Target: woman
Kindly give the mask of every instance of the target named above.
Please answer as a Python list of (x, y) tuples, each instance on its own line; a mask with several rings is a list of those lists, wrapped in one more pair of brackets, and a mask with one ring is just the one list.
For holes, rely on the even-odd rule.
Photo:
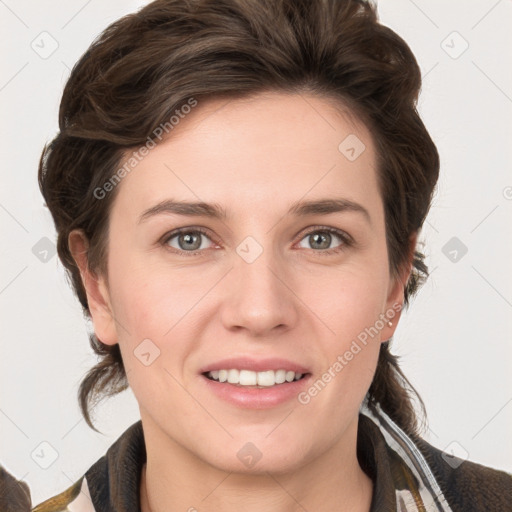
[(511, 475), (469, 462), (456, 463), (421, 439), (410, 387), (388, 347), (404, 307), (428, 271), (416, 244), (438, 177), (439, 155), (415, 109), (420, 83), (419, 68), (409, 48), (394, 32), (378, 23), (372, 5), (358, 0), (244, 0), (198, 1), (158, 0), (109, 27), (75, 66), (62, 97), (59, 134), (42, 153), (39, 176), (42, 193), (56, 223), (59, 255), (69, 273), (80, 302), (94, 323), (93, 348), (102, 358), (80, 385), (80, 405), (91, 428), (90, 405), (131, 386), (142, 416), (73, 486), (33, 510), (137, 511), (202, 510), (429, 511), (505, 510), (512, 501)]

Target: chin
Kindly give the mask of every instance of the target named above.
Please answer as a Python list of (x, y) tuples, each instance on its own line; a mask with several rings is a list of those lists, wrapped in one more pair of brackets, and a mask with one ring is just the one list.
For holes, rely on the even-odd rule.
[(219, 454), (219, 458), (214, 458), (208, 462), (213, 466), (222, 471), (241, 475), (262, 476), (268, 477), (268, 473), (275, 474), (285, 474), (296, 471), (305, 462), (295, 456), (291, 459), (292, 454), (284, 454), (280, 455), (274, 453), (270, 456), (263, 453), (258, 460), (256, 456), (253, 460), (247, 454), (240, 461), (237, 456), (234, 460), (232, 457), (226, 458), (225, 454)]
[(268, 473), (276, 474), (293, 472), (305, 463), (304, 447), (300, 447), (300, 443), (293, 443), (290, 436), (283, 435), (280, 439), (276, 438), (271, 441), (268, 437), (268, 429), (262, 436), (238, 436), (227, 443), (221, 443), (215, 444), (221, 449), (209, 451), (204, 460), (211, 465), (223, 471), (251, 475), (264, 475)]

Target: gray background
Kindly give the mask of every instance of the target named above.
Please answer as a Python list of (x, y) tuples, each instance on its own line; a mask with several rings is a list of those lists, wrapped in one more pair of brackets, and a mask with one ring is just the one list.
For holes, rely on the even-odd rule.
[[(395, 352), (401, 355), (403, 369), (426, 402), (430, 428), (424, 435), (431, 443), (453, 454), (512, 472), (511, 426), (512, 420), (511, 334), (512, 330), (512, 239), (510, 230), (512, 214), (512, 130), (511, 1), (380, 0), (380, 18), (408, 42), (418, 59), (425, 77), (419, 110), (441, 153), (442, 167), (438, 192), (423, 233), (432, 276), (401, 321), (394, 342)], [(0, 91), (2, 157), (0, 200), (0, 224), (2, 233), (0, 278), (1, 380), (0, 427), (2, 431), (0, 461), (10, 471), (30, 484), (34, 504), (66, 488), (89, 468), (130, 424), (139, 419), (137, 404), (129, 391), (97, 408), (97, 424), (103, 435), (88, 429), (79, 412), (75, 393), (82, 376), (95, 362), (86, 338), (87, 326), (54, 252), (55, 231), (37, 188), (37, 164), (43, 144), (56, 134), (59, 99), (70, 69), (98, 33), (114, 20), (147, 2), (120, 0), (66, 1), (0, 0), (0, 29), (3, 39)]]

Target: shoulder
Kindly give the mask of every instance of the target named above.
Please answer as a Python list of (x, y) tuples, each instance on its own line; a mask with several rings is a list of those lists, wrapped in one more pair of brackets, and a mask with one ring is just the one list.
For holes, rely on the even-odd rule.
[(26, 482), (17, 479), (4, 468), (0, 464), (0, 510), (3, 512), (69, 512), (71, 506), (76, 506), (80, 505), (81, 508), (74, 508), (71, 510), (80, 510), (84, 512), (95, 511), (88, 505), (92, 502), (87, 498), (88, 492), (87, 485), (84, 477), (81, 478), (67, 489), (59, 494), (32, 508), (31, 496), (29, 487)]
[(417, 437), (414, 442), (425, 458), (445, 497), (452, 508), (453, 512), (479, 512), (512, 510), (512, 475), (506, 472), (494, 469), (472, 462), (463, 460), (453, 456), (431, 445), (422, 439)]
[(17, 479), (0, 464), (0, 510), (3, 512), (29, 512), (31, 509), (31, 499), (30, 490), (26, 482)]
[[(88, 512), (94, 512), (97, 508), (102, 509), (110, 504), (116, 504), (116, 509), (129, 510), (135, 510), (133, 505), (138, 503), (138, 483), (141, 469), (145, 459), (145, 448), (143, 432), (141, 421), (139, 420), (125, 431), (110, 447), (105, 454), (90, 467), (80, 479), (63, 492), (37, 505), (31, 512), (69, 512), (73, 511)], [(116, 478), (110, 476), (115, 474)]]
[(64, 491), (44, 501), (32, 509), (32, 512), (67, 512), (70, 510), (80, 510), (84, 512), (94, 512), (94, 508), (91, 501), (88, 490), (87, 483), (84, 477), (81, 477), (80, 479)]

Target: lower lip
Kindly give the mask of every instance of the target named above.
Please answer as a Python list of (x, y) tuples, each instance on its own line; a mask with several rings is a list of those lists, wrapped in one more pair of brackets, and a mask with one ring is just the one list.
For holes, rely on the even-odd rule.
[(287, 402), (297, 397), (300, 392), (306, 387), (311, 375), (309, 374), (299, 380), (285, 383), (265, 388), (256, 388), (239, 386), (223, 382), (212, 380), (203, 375), (200, 376), (205, 383), (209, 390), (222, 399), (238, 407), (252, 409), (265, 409), (274, 407)]

